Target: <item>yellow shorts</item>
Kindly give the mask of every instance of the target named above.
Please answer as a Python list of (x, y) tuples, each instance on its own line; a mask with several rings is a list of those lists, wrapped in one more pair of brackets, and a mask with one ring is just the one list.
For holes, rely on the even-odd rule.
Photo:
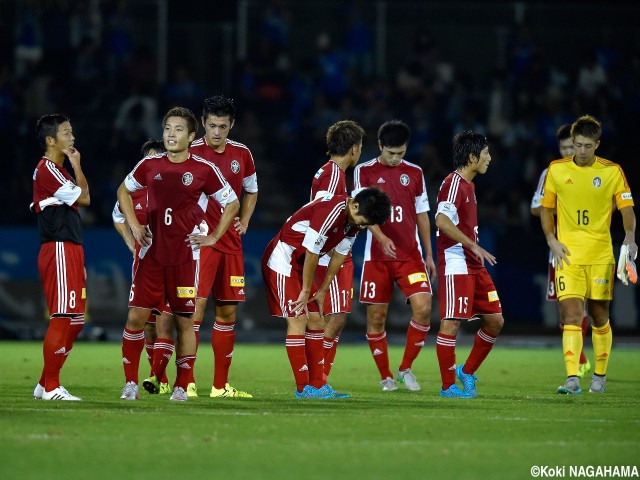
[(613, 296), (614, 272), (615, 264), (599, 264), (597, 265), (574, 265), (564, 266), (562, 270), (556, 270), (556, 274), (555, 283), (559, 302), (565, 298), (577, 298), (597, 300), (612, 300)]

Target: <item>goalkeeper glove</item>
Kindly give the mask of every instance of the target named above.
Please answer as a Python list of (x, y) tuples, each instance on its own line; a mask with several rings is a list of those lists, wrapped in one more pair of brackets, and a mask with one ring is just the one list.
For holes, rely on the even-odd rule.
[(637, 271), (636, 266), (634, 261), (630, 259), (629, 249), (628, 245), (622, 245), (620, 250), (620, 254), (618, 262), (617, 271), (617, 276), (621, 281), (624, 285), (628, 285), (628, 281), (631, 280), (631, 282), (635, 284), (637, 281)]

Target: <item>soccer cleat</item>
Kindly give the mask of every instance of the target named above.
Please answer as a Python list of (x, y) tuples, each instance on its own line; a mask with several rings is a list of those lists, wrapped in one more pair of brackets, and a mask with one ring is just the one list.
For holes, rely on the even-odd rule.
[(582, 392), (579, 385), (579, 380), (577, 376), (568, 377), (564, 385), (558, 387), (557, 392), (559, 394), (573, 395), (574, 394), (581, 394)]
[(42, 400), (53, 400), (74, 401), (81, 401), (82, 399), (78, 397), (72, 395), (62, 386), (60, 386), (55, 389), (49, 392), (44, 391), (42, 396)]
[(475, 386), (475, 382), (479, 380), (475, 375), (471, 374), (467, 374), (463, 372), (464, 363), (456, 368), (456, 377), (463, 383), (464, 392), (468, 394), (473, 398), (477, 397), (477, 391)]
[(324, 384), (319, 390), (319, 392), (323, 394), (323, 398), (350, 398), (350, 395), (346, 393), (340, 393), (334, 390), (329, 384)]
[(582, 378), (591, 371), (591, 365), (587, 358), (586, 363), (582, 364), (579, 365), (579, 370), (577, 376), (580, 378)]
[(131, 401), (139, 399), (139, 387), (135, 382), (131, 381), (126, 383), (122, 391), (120, 399), (125, 400), (131, 400)]
[(187, 385), (187, 396), (190, 397), (198, 397), (197, 389), (196, 384), (192, 382)]
[(295, 397), (298, 399), (305, 399), (309, 398), (316, 399), (322, 399), (326, 398), (320, 391), (320, 390), (310, 385), (306, 385), (301, 392), (295, 391)]
[(253, 395), (247, 392), (238, 390), (226, 383), (224, 388), (218, 389), (212, 386), (210, 397), (215, 398), (223, 397), (224, 398), (253, 398)]
[(589, 390), (590, 393), (605, 393), (606, 374), (602, 376), (594, 374), (592, 378), (591, 384)]
[(173, 392), (170, 398), (170, 401), (179, 401), (183, 402), (188, 400), (188, 395), (186, 391), (181, 387), (174, 387)]
[(167, 394), (172, 393), (171, 387), (170, 387), (168, 383), (160, 383), (159, 388), (159, 394)]
[(442, 387), (439, 395), (442, 397), (449, 398), (463, 398), (470, 399), (475, 397), (469, 393), (465, 391), (460, 389), (456, 384), (452, 384), (446, 391)]
[(35, 387), (33, 393), (34, 399), (42, 399), (42, 397), (44, 392), (44, 388), (39, 382)]
[(412, 373), (411, 369), (406, 369), (398, 372), (397, 378), (400, 383), (404, 384), (406, 389), (412, 391), (419, 391), (421, 387), (420, 386), (415, 375)]
[(382, 387), (382, 391), (384, 392), (397, 390), (398, 388), (396, 381), (396, 380), (391, 377), (387, 377), (379, 382)]
[(152, 374), (152, 376), (144, 380), (142, 385), (145, 391), (146, 390), (148, 393), (153, 394), (158, 394), (160, 390), (160, 384), (156, 376)]

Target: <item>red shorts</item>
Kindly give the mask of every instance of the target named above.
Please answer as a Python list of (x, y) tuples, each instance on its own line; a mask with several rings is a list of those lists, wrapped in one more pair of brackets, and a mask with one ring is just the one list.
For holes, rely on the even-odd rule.
[(41, 245), (38, 260), (38, 267), (45, 294), (50, 317), (77, 317), (84, 316), (86, 301), (86, 277), (84, 265), (84, 254), (82, 246), (71, 242), (48, 242)]
[[(353, 296), (353, 279), (354, 267), (353, 262), (348, 258), (339, 270), (331, 283), (324, 302), (324, 314), (351, 313)], [(327, 266), (318, 265), (315, 272), (315, 280), (317, 285), (322, 285), (327, 271)]]
[(237, 302), (241, 302), (245, 301), (245, 283), (243, 254), (228, 254), (210, 247), (203, 247), (200, 252), (200, 270), (198, 291), (197, 298), (208, 298), (211, 291), (214, 300)]
[[(292, 271), (290, 278), (273, 270), (266, 265), (263, 260), (262, 269), (262, 273), (265, 285), (269, 310), (271, 315), (286, 318), (295, 318), (296, 316), (291, 310), (290, 303), (298, 299), (302, 286), (302, 276), (295, 271)], [(307, 311), (319, 313), (318, 303), (314, 302), (309, 302)], [(311, 291), (311, 297), (317, 289), (314, 282)]]
[(397, 261), (392, 262), (382, 261), (365, 261), (363, 264), (360, 288), (360, 302), (370, 304), (387, 304), (391, 301), (395, 281), (408, 300), (410, 296), (420, 293), (432, 294), (431, 284), (423, 261), (407, 261), (403, 262)]
[[(147, 323), (151, 323), (155, 324), (156, 320), (155, 316), (160, 314), (164, 312), (172, 313), (169, 305), (165, 301), (156, 307), (152, 309), (152, 315), (149, 316)], [(132, 267), (132, 287), (134, 283), (133, 280), (135, 276), (135, 272), (137, 271), (140, 261), (139, 255), (141, 248), (140, 244), (135, 241), (135, 250)], [(129, 301), (130, 301), (134, 298), (133, 288), (130, 288)]]
[(175, 314), (186, 316), (193, 314), (195, 310), (195, 300), (197, 288), (197, 261), (190, 261), (180, 265), (172, 266), (162, 266), (156, 263), (154, 259), (148, 255), (138, 261), (137, 269), (135, 270), (130, 293), (129, 308), (143, 308), (158, 311), (167, 309), (163, 306), (167, 303)]
[(438, 296), (441, 319), (454, 319), (467, 320), (488, 314), (501, 314), (502, 310), (498, 295), (492, 279), (485, 269), (475, 274), (466, 274), (439, 276), (438, 281)]
[(552, 263), (549, 263), (548, 270), (548, 279), (547, 296), (547, 300), (552, 301), (557, 301), (557, 294), (555, 286), (555, 268)]

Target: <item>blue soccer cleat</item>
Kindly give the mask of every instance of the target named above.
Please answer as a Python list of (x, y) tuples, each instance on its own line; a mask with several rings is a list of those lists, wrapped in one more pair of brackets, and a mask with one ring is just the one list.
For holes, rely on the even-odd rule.
[(464, 392), (469, 394), (473, 398), (478, 396), (476, 388), (475, 383), (479, 379), (473, 374), (467, 374), (463, 372), (464, 363), (456, 368), (456, 375), (458, 379), (462, 382), (464, 388)]
[(319, 392), (323, 394), (323, 398), (350, 398), (350, 395), (346, 393), (340, 393), (334, 390), (329, 384), (325, 384), (324, 386), (319, 389)]
[(328, 398), (324, 394), (320, 392), (320, 390), (310, 385), (306, 385), (301, 392), (295, 391), (295, 397), (299, 399), (305, 399), (309, 398), (316, 399), (321, 399)]
[(465, 391), (460, 389), (457, 385), (453, 384), (446, 391), (441, 388), (440, 395), (441, 397), (450, 398), (467, 398), (465, 399), (476, 398)]
[(559, 394), (570, 395), (581, 394), (582, 391), (579, 385), (579, 378), (576, 376), (571, 376), (567, 378), (567, 379), (564, 385), (558, 387), (557, 392)]

